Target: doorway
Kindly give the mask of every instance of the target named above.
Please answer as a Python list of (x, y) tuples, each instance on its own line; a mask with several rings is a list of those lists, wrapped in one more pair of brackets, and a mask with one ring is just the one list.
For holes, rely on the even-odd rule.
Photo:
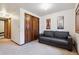
[(4, 38), (11, 39), (11, 18), (0, 18), (0, 27), (1, 25), (0, 30), (1, 28), (0, 33), (0, 37)]
[(37, 39), (39, 35), (39, 18), (31, 15), (30, 14), (26, 14), (25, 12), (25, 43), (32, 41)]

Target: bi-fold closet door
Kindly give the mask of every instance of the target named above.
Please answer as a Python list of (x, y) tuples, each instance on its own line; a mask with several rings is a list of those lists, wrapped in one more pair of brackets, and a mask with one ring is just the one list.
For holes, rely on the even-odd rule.
[(25, 14), (25, 42), (29, 42), (37, 39), (38, 38), (39, 30), (39, 18), (36, 17), (28, 14)]

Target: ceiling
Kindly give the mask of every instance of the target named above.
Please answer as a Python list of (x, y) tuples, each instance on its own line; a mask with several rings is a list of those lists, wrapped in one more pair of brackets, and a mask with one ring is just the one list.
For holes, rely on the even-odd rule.
[(51, 3), (51, 8), (47, 10), (44, 10), (40, 9), (40, 7), (41, 3), (0, 3), (0, 11), (4, 6), (7, 11), (8, 12), (12, 13), (16, 11), (20, 8), (22, 8), (26, 9), (26, 10), (31, 12), (39, 16), (43, 16), (48, 14), (53, 13), (60, 11), (66, 10), (69, 9), (73, 9), (75, 7), (75, 3)]

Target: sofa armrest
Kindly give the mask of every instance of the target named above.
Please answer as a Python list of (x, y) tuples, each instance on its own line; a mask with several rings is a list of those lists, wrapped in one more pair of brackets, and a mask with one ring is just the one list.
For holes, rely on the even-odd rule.
[(67, 41), (68, 39), (68, 45), (70, 50), (72, 50), (73, 43), (72, 42), (72, 38), (69, 34)]
[(44, 34), (39, 34), (39, 41), (40, 39), (40, 38), (44, 36)]
[(67, 41), (68, 39), (69, 43), (72, 43), (72, 38), (69, 34)]
[(72, 38), (69, 34), (68, 38)]

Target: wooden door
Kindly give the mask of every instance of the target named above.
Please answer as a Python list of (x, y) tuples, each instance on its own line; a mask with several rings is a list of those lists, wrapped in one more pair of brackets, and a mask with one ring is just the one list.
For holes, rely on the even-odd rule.
[(11, 19), (6, 19), (4, 22), (4, 37), (10, 39), (11, 37)]
[(32, 41), (32, 16), (28, 14), (25, 14), (25, 42), (29, 42)]
[(8, 20), (5, 20), (4, 23), (4, 38), (8, 38)]
[(11, 39), (11, 19), (8, 19), (8, 38)]
[(38, 18), (28, 14), (25, 14), (25, 43), (28, 42), (32, 41), (33, 40), (37, 39), (39, 31), (39, 19)]
[(33, 17), (33, 40), (36, 40), (38, 38), (39, 32), (39, 18), (35, 17)]

